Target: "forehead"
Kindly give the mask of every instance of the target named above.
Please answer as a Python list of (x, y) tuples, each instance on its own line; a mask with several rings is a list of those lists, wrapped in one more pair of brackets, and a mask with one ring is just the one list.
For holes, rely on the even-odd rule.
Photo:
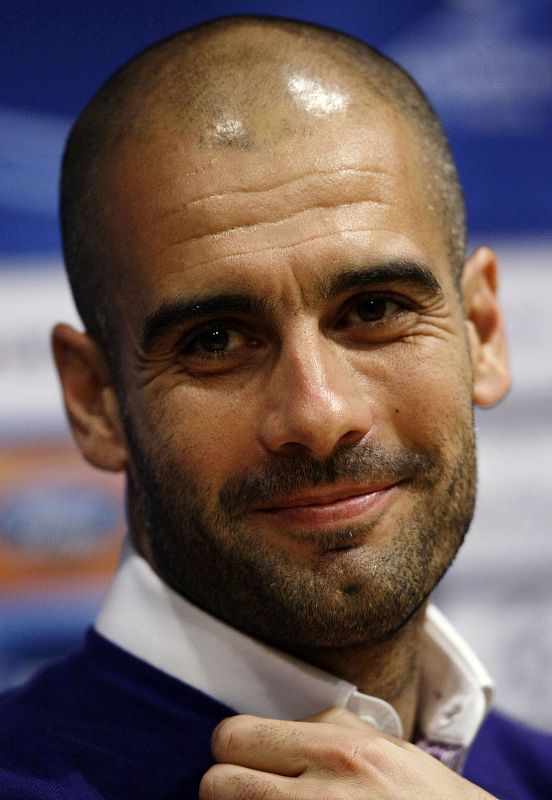
[(132, 292), (134, 315), (151, 314), (152, 306), (180, 293), (217, 289), (230, 291), (248, 286), (274, 291), (292, 272), (304, 291), (324, 278), (324, 272), (377, 263), (383, 259), (404, 258), (423, 262), (440, 270), (447, 262), (446, 244), (424, 193), (424, 176), (420, 170), (418, 145), (404, 122), (384, 106), (367, 118), (348, 115), (281, 138), (275, 146), (205, 146), (171, 129), (128, 137), (105, 165), (101, 198), (118, 268), (124, 272), (122, 285)]

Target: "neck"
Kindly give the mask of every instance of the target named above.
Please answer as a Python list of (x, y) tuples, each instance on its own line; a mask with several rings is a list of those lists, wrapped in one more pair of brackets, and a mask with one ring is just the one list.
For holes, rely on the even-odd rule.
[(418, 701), (419, 677), (420, 673), (419, 660), (420, 645), (425, 615), (426, 603), (390, 640), (373, 645), (334, 649), (312, 648), (293, 651), (294, 655), (357, 686), (360, 691), (387, 701), (394, 707), (402, 721), (405, 739), (411, 740), (414, 736)]

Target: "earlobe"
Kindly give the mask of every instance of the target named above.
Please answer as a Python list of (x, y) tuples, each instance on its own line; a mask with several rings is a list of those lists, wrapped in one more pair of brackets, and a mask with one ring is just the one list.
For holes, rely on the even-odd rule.
[(112, 385), (105, 357), (99, 347), (87, 334), (79, 332), (68, 325), (60, 324), (54, 328), (52, 336), (53, 352), (60, 379), (68, 419), (76, 442), (85, 459), (97, 468), (115, 471), (126, 469), (127, 451), (116, 393)]
[(472, 254), (464, 266), (462, 281), (462, 292), (473, 373), (473, 401), (480, 406), (491, 406), (503, 398), (510, 387), (510, 375), (508, 365), (506, 336), (502, 314), (497, 296), (498, 282), (498, 268), (495, 254), (490, 248), (480, 247)]

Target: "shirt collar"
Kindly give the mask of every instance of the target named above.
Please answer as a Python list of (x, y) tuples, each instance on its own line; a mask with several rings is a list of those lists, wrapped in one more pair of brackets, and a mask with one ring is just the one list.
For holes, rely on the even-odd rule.
[[(402, 737), (402, 726), (397, 713), (385, 700), (360, 693), (356, 686), (318, 669), (252, 638), (206, 613), (169, 588), (127, 542), (124, 547), (120, 565), (97, 618), (95, 628), (103, 636), (132, 654), (174, 677), (191, 685), (241, 713), (280, 719), (297, 719), (315, 714), (329, 707), (338, 706), (347, 708), (391, 735)], [(429, 606), (426, 620), (422, 675), (420, 730), (425, 739), (469, 746), (486, 713), (492, 694), (492, 683), (487, 673), (465, 643), (435, 607)]]

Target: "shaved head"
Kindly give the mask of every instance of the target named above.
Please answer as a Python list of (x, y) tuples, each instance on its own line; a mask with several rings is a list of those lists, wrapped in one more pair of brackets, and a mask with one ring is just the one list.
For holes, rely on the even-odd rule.
[(248, 634), (283, 648), (380, 696), (391, 696), (379, 681), (393, 655), (400, 692), (417, 684), (403, 642), (417, 644), (419, 611), (450, 564), (468, 528), (476, 493), (472, 403), (495, 403), (508, 388), (493, 252), (483, 247), (465, 262), (464, 203), (443, 129), (422, 92), (400, 67), (356, 39), (306, 23), (242, 16), (210, 22), (159, 43), (130, 61), (101, 88), (78, 120), (68, 140), (63, 167), (61, 205), (66, 262), (76, 302), (89, 336), (63, 324), (54, 330), (54, 347), (73, 433), (85, 457), (98, 468), (126, 471), (129, 529), (135, 547), (167, 585), (194, 604)]
[(100, 89), (76, 122), (68, 141), (64, 158), (61, 185), (61, 217), (65, 260), (76, 304), (88, 332), (100, 344), (110, 360), (116, 359), (117, 322), (113, 299), (122, 290), (125, 272), (132, 267), (115, 257), (107, 219), (109, 214), (109, 168), (129, 140), (159, 136), (197, 148), (222, 152), (230, 148), (259, 154), (275, 152), (282, 142), (308, 141), (319, 129), (330, 111), (351, 115), (356, 122), (384, 115), (399, 115), (411, 130), (423, 176), (423, 190), (427, 205), (443, 235), (452, 271), (459, 276), (465, 256), (465, 225), (463, 201), (456, 171), (443, 130), (427, 99), (412, 79), (398, 66), (376, 50), (351, 37), (310, 24), (269, 18), (233, 17), (206, 23), (160, 42), (128, 62)]

